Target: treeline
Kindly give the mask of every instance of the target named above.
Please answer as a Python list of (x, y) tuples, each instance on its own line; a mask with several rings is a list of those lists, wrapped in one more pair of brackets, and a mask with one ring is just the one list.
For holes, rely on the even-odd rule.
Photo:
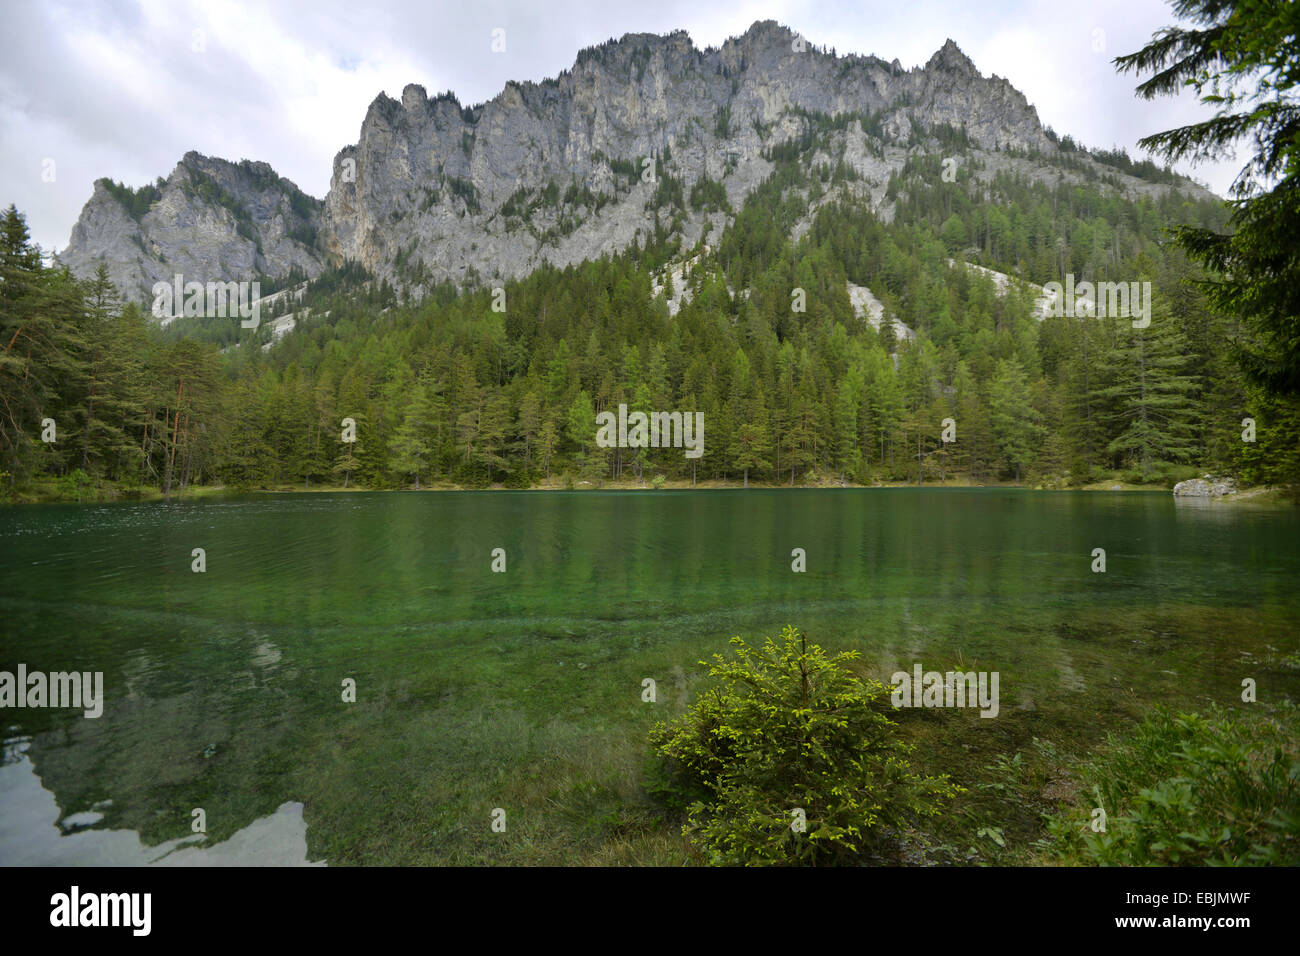
[(166, 490), (212, 472), (218, 452), (222, 370), (220, 357), (213, 349), (192, 341), (161, 342), (138, 305), (122, 306), (102, 266), (93, 281), (78, 281), (65, 269), (48, 268), (31, 242), (24, 218), (11, 205), (0, 224), (0, 400), (0, 485), (9, 495), (38, 475), (56, 476), (69, 496), (100, 478), (129, 487), (155, 486)]
[[(660, 226), (641, 247), (563, 270), (546, 267), (497, 291), (434, 286), (417, 302), (351, 264), (308, 284), (297, 329), (267, 349), (269, 332), (180, 320), (156, 333), (136, 306), (117, 307), (104, 278), (86, 284), (42, 265), (16, 210), (6, 216), (4, 243), (3, 467), (12, 488), (41, 474), (169, 488), (208, 481), (249, 488), (334, 482), (396, 488), (440, 484), (525, 486), (546, 479), (650, 478), (779, 482), (972, 479), (1070, 486), (1111, 478), (1164, 483), (1207, 469), (1233, 472), (1248, 482), (1292, 482), (1300, 473), (1300, 409), (1246, 388), (1233, 357), (1234, 319), (1213, 314), (1193, 284), (1195, 270), (1160, 241), (1167, 225), (1221, 223), (1221, 206), (1167, 193), (1156, 199), (1032, 181), (1004, 172), (981, 182), (967, 166), (947, 183), (937, 159), (917, 159), (889, 185), (898, 213), (886, 223), (846, 190), (819, 209), (796, 244), (789, 238), (814, 199), (852, 182), (842, 169), (785, 156), (709, 251), (698, 246), (678, 290), (661, 266), (680, 250), (677, 236)], [(1015, 286), (1003, 294), (964, 259), (1038, 283), (1054, 280), (1152, 282), (1150, 327), (1135, 330), (1128, 318), (1032, 318), (1033, 295)], [(688, 460), (681, 449), (596, 448), (596, 414), (622, 405), (639, 410), (704, 412), (704, 455)], [(867, 286), (916, 337), (897, 340), (888, 321), (875, 330), (851, 305), (847, 283)], [(40, 422), (50, 416), (58, 423), (58, 442), (40, 442)], [(1246, 417), (1255, 420), (1255, 442), (1241, 440)], [(345, 418), (354, 421), (356, 442), (342, 442)]]

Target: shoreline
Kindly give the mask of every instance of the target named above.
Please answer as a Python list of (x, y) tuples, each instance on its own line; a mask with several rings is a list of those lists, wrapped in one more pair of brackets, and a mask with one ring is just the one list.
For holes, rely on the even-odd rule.
[[(1113, 479), (1076, 486), (1017, 483), (976, 483), (965, 480), (950, 480), (942, 483), (882, 482), (871, 484), (822, 480), (795, 484), (750, 482), (747, 488), (742, 482), (714, 479), (703, 481), (666, 481), (656, 487), (651, 481), (623, 480), (551, 480), (515, 488), (498, 482), (481, 488), (443, 482), (430, 485), (379, 488), (325, 484), (306, 487), (296, 484), (242, 489), (225, 485), (203, 485), (174, 490), (168, 500), (159, 489), (110, 489), (77, 497), (45, 493), (35, 488), (1, 503), (6, 506), (41, 504), (101, 504), (131, 502), (191, 501), (268, 494), (365, 493), (388, 492), (513, 492), (598, 491), (637, 492), (642, 491), (842, 490), (927, 489), (984, 489), (1039, 492), (1090, 492), (1166, 494), (1173, 498), (1172, 488), (1127, 483)], [(1285, 486), (1254, 486), (1224, 496), (1177, 496), (1177, 501), (1214, 504), (1299, 505), (1300, 497)]]

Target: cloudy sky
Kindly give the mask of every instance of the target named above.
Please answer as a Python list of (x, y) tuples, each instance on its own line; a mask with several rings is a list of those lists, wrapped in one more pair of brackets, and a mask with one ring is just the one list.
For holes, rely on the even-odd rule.
[[(381, 90), (396, 98), (411, 81), (433, 93), (450, 89), (467, 105), (491, 99), (509, 79), (539, 81), (572, 65), (578, 50), (630, 32), (688, 31), (697, 46), (716, 46), (760, 19), (776, 19), (818, 44), (920, 66), (951, 37), (984, 73), (1006, 77), (1029, 98), (1044, 123), (1090, 146), (1123, 146), (1137, 158), (1139, 137), (1209, 115), (1192, 97), (1144, 102), (1133, 95), (1136, 78), (1116, 74), (1110, 59), (1139, 48), (1172, 17), (1166, 0), (992, 0), (776, 0), (600, 0), (346, 0), (0, 0), (0, 32), (7, 38), (0, 64), (0, 208), (13, 203), (27, 215), (33, 238), (47, 250), (62, 248), (96, 178), (106, 175), (136, 187), (168, 174), (188, 149), (225, 158), (265, 160), (311, 195), (324, 197), (336, 150), (355, 141), (367, 106)], [(1241, 163), (1227, 162), (1182, 170), (1224, 194)], [(504, 29), (505, 52), (492, 52), (493, 30)]]

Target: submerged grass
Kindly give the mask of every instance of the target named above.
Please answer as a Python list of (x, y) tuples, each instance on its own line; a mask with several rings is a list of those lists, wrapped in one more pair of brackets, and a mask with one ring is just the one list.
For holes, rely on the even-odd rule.
[[(683, 865), (703, 862), (672, 811), (649, 797), (649, 727), (682, 713), (700, 689), (706, 660), (736, 634), (753, 640), (793, 623), (829, 652), (860, 651), (855, 672), (887, 683), (896, 669), (1000, 671), (1000, 714), (912, 708), (894, 714), (918, 772), (949, 775), (965, 789), (946, 815), (898, 836), (896, 853), (870, 862), (939, 863), (1043, 862), (1044, 818), (1089, 792), (1074, 769), (1161, 704), (1186, 713), (1239, 703), (1242, 677), (1255, 678), (1262, 703), (1300, 698), (1300, 612), (1295, 604), (1296, 528), (1290, 513), (1183, 512), (1163, 497), (963, 490), (957, 492), (796, 493), (255, 496), (164, 507), (66, 505), (0, 510), (5, 586), (0, 592), (0, 667), (103, 669), (109, 698), (102, 720), (51, 710), (9, 711), (42, 783), (67, 816), (111, 800), (98, 827), (136, 830), (151, 844), (189, 835), (189, 809), (206, 807), (210, 842), (218, 842), (289, 800), (303, 802), (309, 858), (336, 864), (478, 864)], [(1099, 541), (1109, 546), (1110, 572), (1090, 574), (1088, 552)], [(489, 572), (489, 549), (501, 543), (511, 554), (508, 574)], [(791, 573), (790, 547), (808, 548), (808, 573)], [(207, 548), (207, 573), (190, 572), (192, 546)], [(357, 680), (357, 703), (340, 701), (341, 678)], [(657, 680), (657, 702), (641, 701), (644, 678)], [(492, 831), (493, 809), (506, 811), (506, 832)]]
[[(308, 806), (311, 846), (333, 864), (693, 865), (704, 859), (680, 830), (681, 817), (649, 796), (648, 731), (653, 721), (681, 714), (704, 678), (695, 642), (681, 641), (578, 670), (571, 656), (563, 677), (544, 677), (539, 655), (526, 655), (503, 682), (501, 671), (480, 659), (452, 681), (462, 687), (493, 686), (490, 695), (450, 695), (445, 702), (392, 702), (334, 741), (328, 753), (304, 762), (312, 770), (297, 783)], [(965, 789), (945, 815), (898, 837), (897, 854), (873, 863), (1012, 864), (1054, 862), (1045, 849), (1051, 820), (1087, 799), (1090, 783), (1074, 769), (1107, 746), (1108, 736), (1130, 734), (1157, 702), (1232, 701), (1241, 652), (1222, 658), (1206, 638), (1228, 625), (1256, 627), (1264, 638), (1283, 638), (1282, 627), (1264, 611), (1240, 612), (1186, 607), (1147, 609), (1118, 627), (1112, 614), (1077, 615), (1068, 626), (1072, 666), (1049, 668), (1004, 685), (1002, 710), (997, 720), (982, 719), (976, 711), (913, 709), (894, 712), (902, 737), (916, 746), (915, 765), (921, 773), (947, 773)], [(1173, 663), (1169, 645), (1177, 634), (1197, 636), (1193, 671), (1166, 674), (1141, 688), (1119, 680), (1126, 666), (1112, 657), (1117, 645)], [(1275, 655), (1252, 670), (1275, 691), (1293, 692), (1299, 683), (1286, 655)], [(981, 669), (986, 663), (941, 642), (924, 651), (927, 668)], [(664, 674), (653, 706), (639, 700), (641, 674)], [(506, 810), (507, 832), (492, 832), (491, 813), (498, 806)], [(859, 660), (856, 672), (887, 681), (885, 669)], [(826, 642), (828, 650), (856, 646), (844, 637)]]

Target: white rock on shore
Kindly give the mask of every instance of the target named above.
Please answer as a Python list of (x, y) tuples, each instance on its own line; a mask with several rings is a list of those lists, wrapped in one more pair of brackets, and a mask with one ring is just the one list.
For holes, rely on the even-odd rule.
[(1173, 489), (1173, 495), (1181, 497), (1219, 497), (1236, 493), (1237, 487), (1236, 480), (1230, 477), (1222, 478), (1207, 475), (1197, 479), (1191, 479), (1177, 483)]

